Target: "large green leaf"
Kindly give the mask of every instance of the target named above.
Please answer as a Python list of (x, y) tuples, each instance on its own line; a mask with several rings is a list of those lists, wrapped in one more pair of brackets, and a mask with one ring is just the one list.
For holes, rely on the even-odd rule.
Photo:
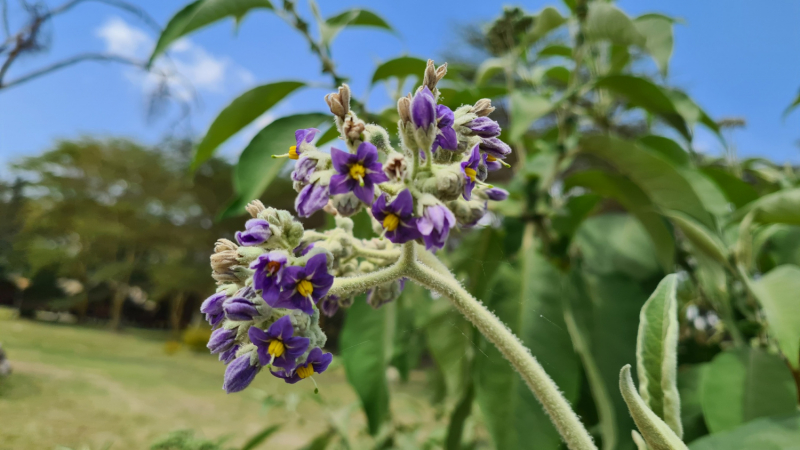
[(372, 84), (392, 78), (403, 78), (411, 76), (422, 79), (427, 64), (426, 60), (409, 56), (403, 56), (385, 62), (381, 64), (376, 68), (371, 81)]
[(758, 348), (743, 348), (738, 350), (728, 351), (717, 355), (704, 371), (701, 392), (701, 402), (708, 429), (713, 433), (729, 430), (757, 418), (790, 413), (796, 410), (797, 392), (790, 370), (779, 357), (766, 353)]
[(728, 201), (739, 208), (759, 198), (759, 194), (753, 186), (723, 168), (710, 166), (701, 169), (702, 172), (713, 181), (714, 181), (724, 194)]
[(225, 211), (224, 217), (232, 216), (241, 212), (246, 204), (252, 200), (260, 197), (280, 171), (287, 160), (286, 158), (272, 158), (273, 155), (278, 155), (287, 153), (290, 146), (295, 145), (294, 130), (305, 128), (318, 127), (330, 118), (329, 114), (317, 113), (308, 113), (282, 117), (264, 127), (251, 141), (240, 156), (234, 171), (234, 188), (237, 194), (237, 201)]
[(690, 365), (683, 364), (678, 373), (678, 387), (681, 404), (681, 419), (684, 431), (683, 438), (684, 442), (690, 442), (699, 437), (707, 434), (708, 432), (704, 423), (700, 396), (702, 376), (705, 364)]
[(386, 371), (392, 352), (395, 317), (395, 303), (390, 303), (376, 310), (371, 307), (365, 302), (363, 297), (359, 297), (347, 311), (340, 338), (341, 356), (343, 360), (347, 379), (358, 395), (366, 415), (370, 434), (375, 435), (389, 416), (389, 394), (386, 376)]
[[(569, 401), (574, 401), (578, 392), (579, 377), (577, 357), (573, 351), (569, 336), (566, 332), (560, 298), (561, 294), (560, 273), (531, 246), (530, 239), (526, 239), (524, 248), (519, 254), (522, 266), (519, 273), (506, 263), (499, 270), (489, 303), (490, 307), (498, 316), (522, 341), (543, 365)], [(484, 341), (481, 352), (475, 356), (478, 365), (477, 386), (477, 397), (496, 447), (511, 449), (558, 449), (561, 444), (561, 438), (539, 404), (521, 378), (495, 348)]]
[(581, 139), (581, 147), (583, 151), (601, 158), (614, 166), (624, 175), (639, 186), (655, 204), (664, 209), (681, 211), (691, 216), (708, 227), (714, 227), (713, 220), (691, 184), (674, 165), (664, 158), (631, 142), (608, 136), (591, 136)]
[(646, 39), (639, 31), (633, 20), (622, 11), (611, 3), (599, 2), (592, 2), (589, 6), (588, 16), (586, 17), (585, 31), (587, 39), (592, 40), (605, 40), (617, 44), (626, 46), (631, 45), (644, 46)]
[(638, 219), (649, 235), (656, 252), (657, 258), (662, 268), (666, 271), (672, 271), (674, 266), (675, 248), (674, 238), (664, 219), (656, 212), (656, 208), (648, 197), (639, 187), (624, 176), (592, 170), (587, 170), (576, 173), (565, 180), (564, 185), (567, 190), (575, 186), (585, 187), (602, 196), (613, 198)]
[(608, 90), (619, 96), (625, 98), (630, 105), (639, 107), (660, 118), (684, 136), (687, 140), (691, 140), (691, 132), (684, 117), (680, 113), (666, 91), (659, 86), (646, 79), (632, 75), (617, 74), (603, 77), (597, 80), (594, 87)]
[(553, 106), (549, 100), (542, 96), (526, 91), (514, 91), (510, 97), (511, 121), (509, 137), (509, 141), (516, 142), (519, 140), (535, 121), (549, 113)]
[(800, 188), (783, 190), (763, 196), (758, 200), (749, 204), (736, 212), (740, 214), (744, 214), (744, 218), (741, 220), (737, 245), (737, 251), (740, 261), (746, 262), (750, 260), (752, 243), (753, 229), (756, 225), (765, 224), (765, 225), (774, 224), (800, 225)]
[(238, 24), (250, 10), (259, 8), (274, 9), (269, 0), (198, 0), (186, 6), (171, 18), (161, 34), (149, 60), (149, 65), (174, 42), (180, 38), (194, 31), (227, 17), (233, 17)]
[(328, 18), (324, 22), (320, 21), (320, 28), (321, 40), (324, 46), (328, 47), (337, 34), (342, 31), (345, 27), (359, 26), (376, 28), (390, 31), (394, 31), (387, 21), (375, 13), (364, 9), (352, 9)]
[(690, 217), (677, 211), (665, 211), (664, 214), (672, 220), (675, 225), (682, 231), (684, 235), (698, 251), (704, 252), (707, 256), (713, 259), (718, 263), (724, 266), (728, 264), (727, 250), (721, 240), (711, 231)]
[(668, 69), (668, 65), (672, 54), (674, 41), (673, 38), (673, 19), (659, 14), (646, 14), (636, 18), (634, 22), (638, 31), (646, 39), (645, 48), (657, 64), (662, 74), (666, 76)]
[(534, 24), (525, 37), (525, 44), (530, 45), (538, 41), (552, 31), (558, 28), (566, 22), (567, 18), (563, 17), (557, 9), (552, 7), (546, 7), (535, 16)]
[(800, 291), (800, 267), (788, 264), (777, 267), (770, 271), (760, 279), (751, 285), (757, 299), (763, 308), (772, 337), (777, 341), (782, 352), (794, 369), (800, 369), (800, 302), (797, 295)]
[(305, 86), (304, 82), (288, 81), (260, 85), (248, 91), (238, 97), (220, 112), (197, 147), (192, 164), (192, 169), (196, 168), (212, 156), (218, 146), (263, 114), (288, 95), (299, 88)]
[(787, 416), (769, 417), (755, 420), (732, 430), (704, 437), (691, 443), (689, 450), (800, 450), (800, 414), (795, 413)]
[(643, 402), (675, 432), (681, 438), (683, 434), (680, 411), (680, 399), (677, 387), (677, 349), (679, 326), (676, 295), (678, 279), (674, 273), (664, 278), (642, 308), (640, 315), (639, 328), (637, 340), (637, 367), (639, 383), (639, 391)]
[(620, 372), (619, 386), (623, 397), (642, 437), (651, 450), (679, 450), (688, 449), (686, 446), (669, 426), (657, 415), (652, 411), (639, 395), (633, 383), (630, 371), (630, 365), (625, 365)]

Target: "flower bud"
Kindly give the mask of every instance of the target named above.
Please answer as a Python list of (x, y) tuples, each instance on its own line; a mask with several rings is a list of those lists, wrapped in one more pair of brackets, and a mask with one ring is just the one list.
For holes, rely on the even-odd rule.
[(394, 152), (389, 155), (383, 167), (384, 171), (391, 181), (399, 181), (403, 179), (406, 173), (407, 165), (404, 154)]
[(349, 102), (350, 104), (350, 89), (348, 85), (344, 84), (339, 87), (338, 93), (329, 94), (325, 96), (325, 100), (333, 114), (343, 119), (350, 111)]
[(215, 243), (214, 252), (217, 253), (228, 250), (236, 250), (238, 247), (238, 245), (227, 239), (221, 238)]
[(259, 213), (266, 208), (260, 200), (253, 200), (246, 206), (246, 210), (253, 218), (257, 217)]
[(377, 286), (368, 292), (367, 297), (367, 303), (371, 306), (376, 309), (387, 303), (397, 299), (401, 294), (405, 284), (405, 278), (397, 280)]
[(485, 214), (487, 210), (487, 202), (476, 198), (472, 200), (468, 201), (461, 199), (448, 203), (449, 208), (454, 214), (459, 224), (465, 227), (470, 227), (475, 225)]
[(501, 129), (497, 122), (487, 117), (479, 117), (466, 124), (466, 127), (470, 130), (471, 134), (479, 136), (483, 138), (492, 138), (500, 135)]
[(447, 73), (447, 65), (446, 63), (442, 65), (438, 68), (435, 68), (434, 61), (429, 59), (427, 63), (426, 69), (424, 73), (423, 86), (428, 87), (431, 91), (435, 90), (438, 83)]
[(464, 177), (460, 168), (457, 164), (456, 166), (449, 165), (434, 171), (434, 176), (423, 180), (421, 188), (422, 192), (434, 195), (438, 199), (444, 201), (456, 200), (462, 194), (464, 187)]
[(345, 120), (343, 126), (343, 132), (346, 138), (351, 142), (359, 140), (362, 140), (362, 134), (365, 130), (365, 124), (363, 121), (352, 115), (348, 115)]
[(412, 121), (418, 129), (426, 130), (436, 121), (436, 103), (433, 95), (430, 89), (425, 85), (421, 90), (417, 91), (412, 100), (411, 105), (411, 115)]
[(345, 194), (335, 195), (332, 198), (332, 205), (336, 212), (344, 217), (350, 217), (361, 211), (363, 203), (351, 192)]
[(481, 139), (479, 146), (480, 150), (499, 159), (503, 159), (513, 151), (510, 146), (499, 139), (495, 137), (491, 138), (485, 138)]
[(411, 114), (411, 100), (410, 93), (408, 97), (403, 97), (398, 100), (398, 107), (397, 107), (401, 123), (407, 123), (412, 121)]
[(486, 98), (477, 101), (470, 111), (472, 113), (480, 117), (485, 117), (492, 113), (495, 109), (491, 104), (491, 100)]
[(210, 260), (212, 272), (221, 274), (226, 273), (230, 271), (231, 267), (238, 264), (238, 257), (237, 250), (222, 250), (224, 251), (217, 252), (211, 255)]
[(500, 188), (491, 188), (484, 191), (484, 193), (488, 199), (495, 201), (502, 201), (507, 199), (509, 194), (506, 190)]

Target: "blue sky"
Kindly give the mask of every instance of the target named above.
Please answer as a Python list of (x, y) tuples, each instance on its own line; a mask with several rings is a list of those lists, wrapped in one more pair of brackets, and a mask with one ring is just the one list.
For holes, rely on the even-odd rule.
[[(800, 111), (784, 121), (780, 115), (800, 89), (800, 3), (786, 0), (770, 2), (734, 1), (723, 2), (624, 0), (618, 4), (631, 15), (657, 11), (684, 19), (676, 28), (676, 44), (669, 77), (672, 84), (686, 89), (713, 117), (746, 117), (748, 127), (735, 133), (735, 142), (741, 154), (767, 156), (781, 162), (799, 162)], [(82, 135), (127, 136), (153, 144), (168, 131), (170, 120), (146, 121), (147, 79), (129, 68), (111, 64), (85, 63), (0, 93), (0, 167), (21, 156), (40, 153), (59, 138), (74, 138)], [(247, 17), (236, 33), (230, 20), (198, 32), (172, 53), (179, 70), (194, 84), (199, 102), (191, 121), (194, 132), (202, 134), (221, 108), (246, 89), (262, 83), (290, 79), (329, 83), (300, 36), (269, 12), (257, 12)], [(402, 1), (321, 1), (320, 7), (326, 17), (350, 6), (365, 6), (382, 15), (398, 30), (400, 36), (367, 29), (346, 31), (336, 39), (333, 52), (341, 72), (351, 78), (354, 91), (360, 98), (368, 93), (368, 82), (376, 63), (404, 54), (439, 59), (442, 52), (458, 44), (457, 27), (487, 21), (497, 16), (506, 2), (406, 0)], [(58, 18), (50, 30), (53, 45), (47, 54), (23, 60), (12, 69), (7, 79), (78, 52), (116, 50), (135, 55), (147, 54), (156, 36), (139, 19), (107, 6), (89, 2)], [(272, 116), (304, 111), (326, 111), (321, 97), (328, 89), (309, 89), (289, 98), (272, 110)], [(171, 0), (141, 0), (136, 2), (163, 25), (185, 2)], [(233, 158), (257, 130), (249, 129), (229, 141), (222, 151)], [(372, 93), (369, 104), (377, 109), (389, 100), (379, 85)], [(711, 152), (719, 151), (715, 140), (701, 136), (697, 145)], [(559, 2), (521, 2), (530, 13)], [(13, 17), (18, 2), (9, 2)], [(258, 123), (266, 124), (271, 117), (262, 117)]]

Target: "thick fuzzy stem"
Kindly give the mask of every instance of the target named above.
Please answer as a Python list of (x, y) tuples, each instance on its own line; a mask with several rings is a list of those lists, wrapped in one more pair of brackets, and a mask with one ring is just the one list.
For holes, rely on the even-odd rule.
[(424, 265), (418, 263), (412, 265), (407, 272), (408, 277), (426, 287), (450, 299), (459, 311), (490, 341), (496, 346), (522, 377), (549, 415), (570, 450), (598, 450), (591, 437), (557, 386), (530, 352), (504, 324), (484, 306), (463, 288), (457, 280), (450, 275), (445, 275)]

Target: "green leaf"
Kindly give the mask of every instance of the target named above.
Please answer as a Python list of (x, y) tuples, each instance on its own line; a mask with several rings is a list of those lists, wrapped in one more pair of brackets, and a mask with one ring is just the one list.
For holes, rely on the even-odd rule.
[(464, 391), (467, 381), (472, 344), (469, 338), (472, 334), (472, 326), (462, 315), (448, 304), (443, 302), (434, 303), (431, 318), (425, 329), (427, 347), (444, 378), (447, 394), (454, 397)]
[(363, 297), (359, 297), (347, 311), (340, 339), (341, 353), (348, 381), (358, 395), (367, 418), (369, 433), (374, 436), (389, 416), (389, 394), (386, 376), (386, 371), (392, 352), (395, 317), (395, 303), (389, 303), (376, 310), (371, 307), (365, 302)]
[(703, 417), (700, 395), (703, 370), (705, 369), (706, 364), (689, 365), (683, 364), (678, 372), (678, 387), (681, 404), (681, 420), (684, 430), (684, 434), (683, 438), (684, 442), (691, 442), (695, 439), (708, 433)]
[(542, 38), (552, 31), (558, 28), (566, 22), (567, 18), (562, 17), (558, 10), (552, 7), (546, 7), (535, 16), (535, 20), (533, 26), (525, 37), (525, 43), (529, 46)]
[(534, 122), (549, 113), (553, 106), (549, 100), (542, 96), (526, 91), (514, 91), (510, 97), (511, 120), (509, 140), (517, 143)]
[(336, 435), (335, 430), (330, 429), (318, 435), (308, 444), (299, 450), (323, 450), (327, 449), (329, 445), (332, 440)]
[(685, 93), (674, 89), (665, 91), (672, 101), (679, 114), (693, 127), (697, 122), (703, 125), (710, 130), (715, 133), (720, 141), (725, 145), (725, 140), (717, 123), (707, 115), (707, 113), (701, 108)]
[(800, 94), (798, 94), (798, 95), (790, 105), (784, 110), (783, 115), (784, 120), (789, 115), (799, 106), (800, 106)]
[[(226, 214), (234, 215), (239, 213), (249, 201), (259, 198), (278, 174), (287, 160), (286, 158), (272, 158), (272, 155), (286, 154), (290, 146), (295, 145), (294, 131), (303, 128), (318, 127), (330, 118), (329, 114), (317, 113), (308, 113), (282, 117), (264, 127), (251, 141), (240, 156), (234, 171), (234, 187), (237, 194), (237, 203), (228, 208)], [(234, 205), (238, 209), (232, 209)]]
[(458, 89), (450, 88), (438, 88), (440, 93), (439, 102), (453, 109), (455, 109), (462, 105), (473, 104), (480, 99), (485, 98), (493, 99), (507, 94), (507, 89), (503, 86), (487, 85), (475, 87), (466, 86)]
[(572, 49), (568, 46), (560, 44), (551, 44), (541, 49), (538, 53), (539, 57), (559, 56), (568, 58), (572, 58)]
[(612, 4), (601, 2), (591, 2), (589, 6), (588, 14), (585, 27), (586, 38), (590, 40), (604, 40), (609, 41), (615, 44), (627, 46), (634, 45), (641, 47), (645, 46), (646, 38), (642, 36), (634, 22), (622, 11)]
[(689, 449), (695, 450), (800, 450), (800, 414), (791, 414), (791, 415), (758, 419), (732, 430), (704, 437), (691, 443)]
[(324, 21), (319, 23), (320, 27), (321, 40), (324, 46), (328, 47), (333, 40), (345, 27), (358, 26), (371, 27), (390, 31), (394, 33), (394, 30), (387, 21), (375, 13), (364, 9), (352, 9), (333, 16)]
[(238, 24), (250, 10), (260, 8), (273, 10), (273, 7), (269, 0), (198, 0), (186, 6), (171, 18), (161, 34), (150, 58), (148, 64), (149, 65), (173, 43), (182, 37), (196, 30), (228, 17), (233, 17)]
[(594, 87), (608, 90), (626, 99), (630, 105), (639, 107), (660, 118), (684, 136), (687, 140), (691, 140), (691, 133), (685, 119), (676, 108), (676, 106), (663, 88), (644, 78), (631, 75), (616, 74), (598, 78)]
[(677, 211), (665, 211), (664, 215), (670, 218), (677, 227), (682, 231), (684, 235), (696, 249), (704, 253), (718, 263), (724, 266), (728, 264), (727, 250), (721, 240), (713, 233), (708, 229), (690, 217)]
[(658, 14), (646, 14), (636, 18), (634, 22), (639, 33), (646, 38), (645, 48), (655, 61), (661, 71), (662, 75), (666, 76), (668, 71), (668, 66), (673, 50), (674, 41), (673, 36), (674, 19)]
[(648, 135), (638, 139), (638, 142), (650, 149), (653, 150), (678, 167), (690, 167), (692, 164), (688, 152), (679, 144), (673, 140), (663, 136), (653, 135)]
[(249, 440), (247, 442), (240, 450), (252, 450), (256, 448), (282, 427), (282, 424), (278, 424), (267, 427)]
[(758, 199), (759, 195), (754, 187), (723, 168), (710, 166), (700, 170), (717, 185), (723, 193), (729, 202), (740, 208), (749, 203)]
[(669, 210), (675, 210), (688, 214), (707, 227), (713, 227), (714, 224), (703, 203), (688, 180), (669, 162), (653, 152), (648, 151), (631, 142), (608, 136), (592, 136), (581, 139), (581, 147), (584, 152), (594, 155), (608, 162), (640, 187), (657, 206)]
[(299, 88), (305, 86), (304, 82), (285, 81), (258, 86), (246, 92), (238, 97), (220, 112), (195, 150), (195, 155), (191, 165), (193, 170), (211, 157), (219, 145), (263, 114), (288, 95)]
[(771, 335), (777, 342), (780, 349), (793, 368), (800, 371), (800, 307), (798, 303), (797, 294), (800, 290), (800, 267), (788, 264), (774, 268), (752, 285), (755, 296), (764, 310)]
[(514, 60), (508, 57), (497, 57), (493, 58), (488, 58), (481, 63), (476, 71), (475, 78), (475, 83), (480, 86), (485, 84), (495, 76), (513, 67)]
[(462, 398), (461, 398), (450, 416), (444, 450), (462, 450), (462, 436), (465, 423), (471, 413), (472, 405), (474, 401), (475, 393), (474, 383), (470, 380)]
[(745, 214), (740, 223), (737, 251), (740, 261), (750, 261), (751, 255), (752, 235), (753, 227), (760, 224), (777, 224), (800, 225), (800, 188), (783, 190), (767, 195), (737, 211)]
[[(488, 304), (532, 352), (543, 365), (569, 401), (575, 401), (579, 384), (578, 361), (565, 328), (561, 303), (561, 278), (559, 272), (531, 246), (531, 229), (519, 255), (522, 260), (521, 271), (514, 270), (507, 264), (501, 264)], [(509, 365), (496, 348), (483, 339), (480, 352), (476, 356), (478, 371), (476, 379), (477, 397), (496, 447), (505, 449), (534, 448), (543, 450), (558, 449), (561, 444), (561, 439), (551, 422), (518, 374)]]
[(639, 395), (633, 382), (630, 371), (630, 365), (626, 365), (621, 369), (619, 380), (619, 384), (620, 390), (625, 401), (641, 435), (651, 450), (675, 450), (688, 449), (686, 446), (669, 426), (651, 410)]
[(570, 71), (566, 67), (560, 66), (554, 66), (547, 69), (544, 74), (547, 78), (551, 80), (557, 82), (554, 84), (565, 86), (568, 84), (570, 76)]
[(379, 65), (374, 72), (371, 83), (373, 85), (380, 81), (388, 80), (393, 77), (398, 78), (403, 78), (411, 76), (422, 79), (428, 61), (419, 58), (408, 56), (403, 56), (387, 61)]
[(701, 393), (701, 402), (706, 423), (710, 432), (715, 433), (733, 429), (744, 423), (758, 418), (789, 413), (796, 411), (797, 391), (790, 370), (779, 357), (766, 353), (758, 348), (744, 348), (718, 354), (707, 367), (704, 372)]
[(639, 220), (649, 236), (655, 249), (658, 261), (664, 271), (672, 271), (674, 267), (675, 245), (673, 236), (664, 219), (656, 212), (656, 208), (648, 197), (639, 187), (624, 176), (592, 170), (586, 170), (577, 173), (567, 178), (564, 183), (566, 191), (575, 186), (580, 186), (590, 189), (601, 196), (613, 198)]
[(680, 411), (680, 399), (677, 387), (677, 349), (679, 326), (676, 295), (678, 280), (676, 275), (672, 274), (664, 278), (642, 308), (640, 315), (639, 328), (637, 340), (637, 368), (639, 383), (639, 392), (644, 403), (674, 431), (678, 437), (682, 437), (683, 433)]

